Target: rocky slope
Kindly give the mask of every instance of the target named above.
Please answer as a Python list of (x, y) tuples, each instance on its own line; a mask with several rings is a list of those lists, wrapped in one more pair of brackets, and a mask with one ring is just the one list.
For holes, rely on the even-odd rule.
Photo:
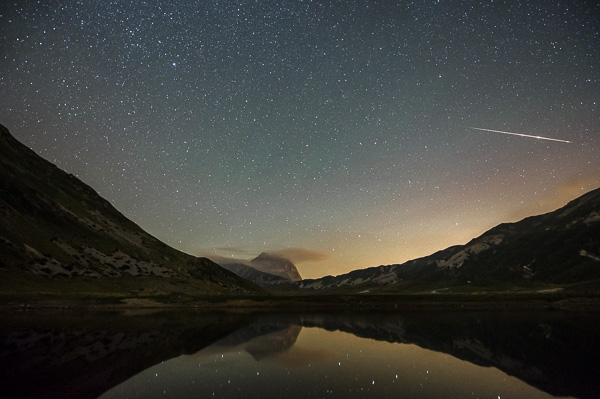
[(102, 292), (160, 294), (178, 292), (198, 295), (244, 293), (253, 293), (259, 290), (256, 286), (223, 269), (208, 259), (194, 257), (173, 249), (150, 235), (124, 216), (86, 184), (40, 157), (13, 137), (6, 128), (0, 125), (0, 292)]
[(530, 217), (515, 223), (506, 223), (495, 227), (464, 245), (454, 246), (420, 259), (412, 260), (403, 264), (382, 266), (353, 271), (343, 275), (301, 281), (295, 286), (304, 291), (337, 290), (347, 292), (400, 292), (405, 290), (439, 292), (457, 287), (486, 287), (501, 290), (522, 287), (553, 285), (559, 290), (571, 286), (588, 282), (595, 284), (600, 278), (600, 189), (596, 189), (570, 202), (562, 208), (544, 215)]

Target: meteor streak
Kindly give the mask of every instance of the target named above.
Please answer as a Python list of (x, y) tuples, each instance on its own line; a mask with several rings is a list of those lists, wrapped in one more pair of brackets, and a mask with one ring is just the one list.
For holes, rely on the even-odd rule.
[(489, 129), (473, 127), (469, 127), (467, 128), (483, 131), (499, 133), (503, 134), (512, 135), (523, 137), (533, 138), (537, 139), (553, 141), (565, 143), (572, 143), (572, 141), (550, 138), (541, 136), (537, 136), (525, 134), (509, 132)]

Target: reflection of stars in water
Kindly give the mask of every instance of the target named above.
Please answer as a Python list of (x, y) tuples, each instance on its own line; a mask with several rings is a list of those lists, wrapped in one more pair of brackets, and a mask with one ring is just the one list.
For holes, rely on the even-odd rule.
[[(258, 360), (245, 352), (235, 351), (210, 355), (202, 360), (185, 363), (189, 368), (173, 366), (176, 360), (168, 361), (154, 367), (151, 375), (157, 384), (151, 386), (153, 391), (167, 395), (181, 396), (183, 392), (196, 393), (200, 396), (230, 397), (242, 392), (247, 396), (266, 396), (275, 392), (282, 397), (296, 397), (300, 391), (304, 396), (319, 397), (342, 394), (351, 397), (381, 397), (392, 394), (415, 393), (435, 396), (439, 389), (446, 389), (451, 385), (455, 395), (463, 389), (452, 385), (455, 378), (461, 376), (460, 369), (465, 368), (478, 373), (495, 375), (485, 383), (501, 384), (505, 377), (496, 370), (484, 369), (444, 355), (408, 345), (398, 345), (379, 342), (367, 343), (360, 341), (367, 349), (336, 351), (327, 347), (327, 357), (312, 358), (308, 361), (305, 353), (318, 354), (319, 350), (307, 350), (306, 346), (294, 347), (287, 351)], [(472, 392), (480, 394), (481, 386), (474, 385)], [(179, 375), (190, 376), (187, 385)], [(354, 339), (349, 341), (354, 347), (360, 345)], [(292, 359), (300, 354), (300, 361)], [(500, 396), (494, 391), (493, 396)]]

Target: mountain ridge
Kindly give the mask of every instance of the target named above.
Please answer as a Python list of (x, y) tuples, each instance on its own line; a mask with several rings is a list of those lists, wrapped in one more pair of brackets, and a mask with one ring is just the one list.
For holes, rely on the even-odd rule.
[(205, 295), (222, 294), (250, 294), (262, 291), (258, 287), (228, 271), (206, 258), (198, 258), (179, 251), (159, 241), (121, 213), (91, 187), (39, 156), (12, 136), (7, 128), (0, 126), (0, 233), (0, 292), (29, 292), (37, 290), (60, 293), (69, 291), (114, 292), (131, 295), (142, 293), (153, 295), (183, 292)]
[(524, 287), (539, 284), (556, 284), (562, 286), (600, 280), (600, 225), (600, 188), (582, 195), (557, 210), (540, 215), (527, 217), (517, 222), (501, 223), (463, 245), (452, 246), (429, 255), (400, 264), (384, 265), (356, 270), (336, 276), (327, 276), (317, 279), (307, 279), (286, 288), (304, 291), (349, 291), (361, 293), (370, 292), (400, 292), (417, 289), (428, 290), (434, 293), (439, 289), (449, 289), (460, 286), (503, 287)]

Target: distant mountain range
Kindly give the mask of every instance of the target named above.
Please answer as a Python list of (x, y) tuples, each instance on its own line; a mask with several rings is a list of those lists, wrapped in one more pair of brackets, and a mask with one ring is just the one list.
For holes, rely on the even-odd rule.
[(502, 290), (537, 288), (541, 291), (569, 289), (575, 287), (582, 290), (587, 286), (598, 286), (600, 281), (600, 189), (596, 189), (570, 202), (561, 209), (542, 215), (529, 217), (518, 222), (500, 224), (464, 245), (453, 246), (428, 256), (403, 263), (357, 270), (341, 275), (301, 281), (284, 288), (310, 292), (397, 293), (415, 291), (438, 293), (447, 291), (466, 290)]
[(105, 293), (155, 295), (177, 293), (198, 295), (247, 294), (262, 292), (259, 287), (225, 270), (206, 258), (197, 258), (174, 249), (156, 239), (124, 216), (86, 184), (40, 157), (13, 137), (5, 127), (0, 126), (0, 292), (16, 292)]
[(218, 263), (224, 268), (233, 272), (239, 276), (247, 279), (261, 286), (270, 286), (292, 282), (301, 281), (301, 277), (295, 265), (290, 260), (274, 255), (263, 252), (247, 264), (236, 262), (232, 263), (222, 262)]

